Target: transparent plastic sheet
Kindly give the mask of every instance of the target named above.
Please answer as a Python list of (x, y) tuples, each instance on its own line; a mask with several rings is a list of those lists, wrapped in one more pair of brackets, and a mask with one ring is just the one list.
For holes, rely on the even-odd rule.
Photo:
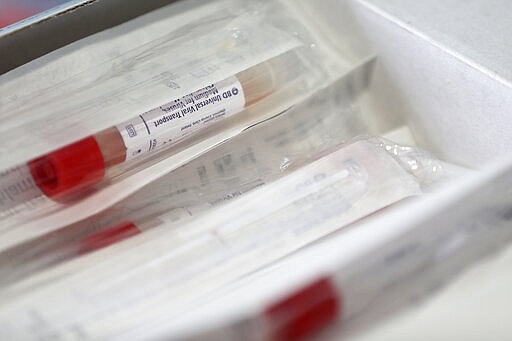
[[(153, 164), (147, 157), (154, 158), (160, 153), (160, 158), (171, 155), (180, 150), (179, 146), (168, 152), (164, 146), (150, 155), (143, 155), (139, 157), (139, 161), (123, 162), (127, 157), (124, 145), (116, 128), (110, 128), (76, 144), (70, 146), (31, 161), (27, 164), (16, 168), (24, 170), (19, 179), (20, 183), (31, 177), (30, 187), (19, 185), (13, 188), (16, 179), (11, 179), (13, 172), (6, 172), (9, 176), (3, 176), (4, 187), (2, 192), (4, 209), (2, 213), (7, 217), (18, 214), (27, 213), (17, 206), (23, 207), (27, 199), (36, 198), (42, 194), (40, 188), (53, 201), (64, 202), (73, 200), (66, 200), (66, 195), (80, 194), (86, 194), (94, 189), (94, 185), (102, 180), (101, 177), (105, 177), (105, 185), (114, 177), (119, 178), (119, 174), (132, 170), (138, 171)], [(263, 81), (258, 80), (262, 77), (255, 73), (245, 72), (246, 82), (246, 92), (251, 91), (250, 95), (244, 94), (252, 98), (270, 95), (266, 93), (260, 94), (262, 90), (257, 87), (262, 87), (276, 78), (281, 78), (282, 81), (288, 81), (292, 79), (283, 80), (277, 72), (273, 72), (270, 79), (263, 77)], [(281, 68), (296, 68), (299, 59), (294, 53), (290, 53), (285, 56), (275, 58), (287, 59), (279, 63)], [(205, 100), (197, 99), (196, 107), (209, 100), (214, 99), (221, 95), (214, 95), (219, 89), (214, 89), (210, 92), (206, 91), (198, 94), (193, 97), (205, 96)], [(98, 151), (99, 146), (101, 150), (101, 168), (107, 167), (107, 175), (95, 175), (98, 171), (96, 167), (99, 161), (90, 157)], [(165, 119), (169, 117), (175, 118), (176, 113), (171, 110), (170, 115), (166, 115), (167, 110), (171, 105), (157, 108), (156, 116)], [(173, 145), (179, 144), (180, 140), (186, 140), (194, 131), (190, 133), (182, 133), (178, 136), (173, 137)], [(221, 91), (222, 95), (231, 95), (231, 91), (243, 92), (239, 84), (238, 88), (233, 87), (233, 90)], [(77, 162), (61, 157), (64, 152), (72, 157), (77, 154)], [(202, 126), (194, 129), (199, 132), (211, 123), (198, 123)], [(185, 120), (184, 114), (179, 113), (177, 118), (185, 122), (180, 125), (186, 124), (189, 120)], [(156, 127), (163, 119), (159, 119), (154, 122), (148, 122), (152, 127)], [(77, 177), (77, 181), (68, 189), (69, 182), (74, 180), (71, 175)], [(252, 84), (253, 90), (247, 89), (247, 83)], [(133, 123), (129, 122), (122, 125), (133, 127)], [(153, 135), (158, 139), (160, 133), (156, 131)], [(147, 149), (147, 143), (138, 149)], [(193, 105), (184, 109), (195, 110)], [(119, 167), (112, 167), (120, 163), (124, 163)], [(270, 62), (275, 66), (279, 61)], [(200, 115), (197, 119), (205, 121)], [(179, 110), (184, 105), (180, 102)], [(77, 152), (75, 147), (81, 147)], [(81, 174), (80, 179), (75, 174)], [(274, 88), (269, 90), (274, 93)], [(82, 148), (84, 143), (88, 145)], [(61, 169), (64, 165), (67, 169)], [(151, 139), (145, 138), (146, 142)], [(102, 174), (106, 171), (101, 169)], [(239, 97), (244, 95), (238, 93)], [(136, 136), (137, 131), (133, 131)], [(256, 83), (256, 89), (253, 88)], [(216, 96), (211, 98), (207, 96)]]
[[(31, 134), (14, 146), (2, 144), (2, 158), (8, 167), (16, 165), (109, 127), (194, 91), (206, 85), (217, 82), (302, 44), (292, 32), (279, 30), (265, 19), (265, 11), (257, 13), (248, 4), (232, 1), (219, 3), (208, 13), (204, 13), (165, 36), (135, 47), (98, 65), (92, 65), (86, 70), (68, 79), (63, 79), (54, 84), (46, 84), (44, 88), (18, 97), (16, 91), (24, 91), (12, 88), (6, 97), (15, 99), (2, 105), (3, 122), (2, 133), (15, 140), (20, 136)], [(170, 16), (166, 21), (171, 22), (175, 19)], [(25, 120), (30, 113), (30, 121)], [(12, 150), (18, 150), (14, 156)]]
[[(83, 254), (86, 241), (103, 246), (158, 226), (163, 222), (167, 222), (167, 228), (176, 228), (184, 222), (247, 192), (284, 176), (301, 164), (334, 146), (349, 140), (354, 136), (367, 130), (365, 123), (360, 118), (359, 98), (365, 93), (370, 62), (362, 65), (330, 86), (315, 93), (307, 100), (278, 116), (255, 126), (202, 156), (150, 184), (107, 210), (82, 221), (36, 238), (25, 240), (20, 238), (26, 236), (19, 227), (6, 235), (9, 242), (0, 255), (0, 283), (4, 285), (43, 269), (47, 266)], [(139, 228), (133, 228), (123, 225), (127, 221), (136, 222)], [(319, 115), (310, 115), (313, 111)], [(97, 240), (103, 236), (103, 241)]]
[(436, 158), (430, 153), (425, 150), (411, 146), (404, 146), (384, 138), (370, 138), (371, 141), (385, 150), (397, 160), (402, 166), (406, 170), (418, 179), (424, 191), (432, 191), (437, 188), (440, 184), (446, 183), (448, 179), (460, 174), (470, 172), (470, 171), (442, 161)]
[[(298, 159), (311, 157), (332, 145), (339, 143), (367, 130), (365, 122), (360, 119), (359, 97), (365, 92), (374, 60), (370, 60), (355, 68), (328, 87), (317, 91), (312, 96), (284, 114), (258, 125), (219, 148), (229, 150), (221, 153), (226, 155), (232, 152), (241, 156), (250, 150), (237, 150), (238, 147), (244, 148), (246, 142), (249, 149), (252, 145), (258, 162), (262, 162), (263, 169), (259, 169), (260, 175), (254, 173), (254, 168), (249, 164), (244, 165), (248, 171), (246, 183), (237, 183), (237, 178), (229, 179), (230, 174), (226, 174), (228, 180), (219, 185), (222, 192), (222, 186), (227, 186), (225, 191), (214, 195), (210, 200), (215, 200), (235, 192), (242, 188), (247, 188), (267, 172), (269, 176), (277, 175)], [(97, 213), (102, 214), (103, 208), (110, 206), (124, 196), (125, 186), (141, 187), (158, 172), (167, 179), (172, 179), (173, 175), (157, 164), (158, 169), (152, 168), (131, 174), (127, 179), (120, 180), (99, 196), (93, 196), (73, 205), (67, 206), (55, 213), (42, 216), (36, 220), (20, 217), (4, 220), (0, 249), (4, 250), (22, 243), (86, 218)], [(113, 221), (105, 221), (110, 225), (115, 225), (114, 221), (119, 214), (125, 214), (141, 205), (137, 202), (153, 202), (157, 203), (158, 199), (151, 196), (166, 198), (173, 192), (184, 188), (175, 188), (163, 187), (159, 185), (174, 180), (163, 180), (154, 185), (147, 185), (150, 189), (136, 192), (133, 199), (128, 199), (131, 204), (126, 204), (126, 209), (122, 208), (124, 204), (114, 207), (109, 215)], [(219, 190), (214, 181), (211, 186), (199, 189), (204, 192)], [(202, 184), (204, 179), (188, 177), (182, 181), (189, 183), (199, 180)], [(39, 205), (35, 209), (43, 207), (49, 200), (37, 198)], [(206, 143), (194, 148), (198, 150), (214, 148)], [(196, 205), (204, 205), (207, 200), (203, 197), (197, 199)], [(181, 205), (170, 197), (169, 205)], [(181, 193), (178, 200), (187, 201), (185, 194)], [(95, 225), (94, 230), (109, 227), (105, 225)], [(180, 172), (186, 174), (191, 167), (186, 168)], [(160, 160), (163, 164), (169, 160)], [(311, 112), (318, 113), (311, 116)], [(247, 135), (248, 141), (244, 142)]]
[[(166, 228), (177, 228), (184, 222), (245, 193), (283, 176), (303, 162), (360, 132), (366, 130), (363, 122), (359, 120), (358, 98), (364, 91), (361, 69), (328, 88), (322, 90), (310, 99), (279, 116), (261, 124), (151, 184), (109, 209), (84, 221), (13, 247), (0, 254), (0, 284), (5, 285), (52, 265), (103, 247), (166, 223)], [(425, 152), (413, 147), (401, 146), (381, 138), (372, 138), (372, 142), (381, 146), (383, 140), (394, 147), (397, 161), (402, 162), (405, 170), (412, 167), (405, 162), (413, 163), (415, 171), (434, 176), (446, 181), (443, 162), (434, 159)], [(406, 158), (396, 153), (399, 148), (419, 157)], [(312, 110), (324, 112), (321, 118), (310, 115)], [(358, 87), (362, 88), (356, 95), (347, 92)], [(418, 177), (421, 187), (425, 185), (424, 178)], [(128, 222), (135, 222), (137, 226), (131, 226)]]
[[(373, 212), (421, 192), (419, 182), (395, 158), (377, 144), (361, 140), (324, 154), (269, 185), (257, 189), (175, 229), (158, 228), (109, 248), (85, 256), (22, 282), (2, 292), (3, 304), (0, 311), (4, 324), (1, 329), (3, 334), (30, 337), (31, 330), (25, 327), (37, 316), (39, 333), (73, 338), (78, 333), (86, 338), (125, 337), (134, 329), (145, 330), (145, 326), (166, 325), (174, 318), (209, 299), (212, 292), (233, 281), (253, 272), (322, 237)], [(59, 303), (53, 306), (48, 300)]]
[[(14, 136), (28, 136), (18, 148), (20, 153), (12, 153), (2, 160), (3, 168), (10, 167), (12, 159), (28, 161), (32, 157), (93, 133), (100, 147), (103, 161), (107, 167), (102, 183), (100, 177), (91, 175), (95, 179), (72, 195), (76, 208), (68, 213), (69, 204), (58, 204), (49, 199), (41, 198), (41, 187), (46, 195), (54, 190), (54, 165), (48, 166), (47, 160), (32, 159), (27, 166), (23, 164), (7, 170), (21, 169), (23, 174), (16, 179), (6, 178), (2, 187), (3, 225), (5, 229), (34, 224), (35, 218), (48, 219), (41, 225), (48, 231), (81, 220), (110, 206), (147, 184), (226, 140), (235, 136), (248, 127), (279, 113), (317, 89), (327, 84), (344, 72), (343, 66), (327, 57), (318, 44), (314, 44), (307, 32), (278, 2), (260, 3), (248, 6), (238, 1), (221, 2), (216, 11), (200, 14), (209, 18), (195, 18), (182, 26), (177, 31), (133, 49), (67, 79), (61, 76), (55, 85), (18, 96), (14, 94), (1, 106), (7, 122), (1, 127)], [(236, 89), (244, 88), (245, 110), (239, 115), (227, 118), (220, 114), (222, 126), (214, 124), (208, 128), (185, 133), (158, 151), (117, 165), (123, 157), (113, 146), (119, 143), (119, 135), (111, 128), (97, 132), (111, 125), (118, 124), (160, 105), (159, 110), (166, 111), (162, 104), (193, 90), (223, 79), (228, 80), (235, 74), (239, 78)], [(99, 158), (89, 161), (77, 160), (86, 167), (96, 168)], [(41, 181), (29, 180), (29, 173), (45, 180), (50, 186), (41, 186)], [(161, 119), (175, 119), (163, 113)], [(60, 193), (56, 193), (55, 200), (60, 201)], [(206, 121), (217, 121), (214, 116)], [(155, 127), (161, 123), (156, 119)]]
[(417, 179), (424, 193), (431, 193), (440, 189), (448, 183), (461, 176), (474, 174), (477, 171), (441, 160), (428, 151), (422, 148), (418, 148), (413, 141), (406, 136), (407, 144), (394, 142), (393, 138), (395, 134), (402, 135), (410, 135), (409, 129), (405, 126), (382, 136), (372, 136), (365, 134), (357, 136), (356, 140), (366, 140), (374, 144), (385, 151), (399, 163), (401, 164), (404, 169)]

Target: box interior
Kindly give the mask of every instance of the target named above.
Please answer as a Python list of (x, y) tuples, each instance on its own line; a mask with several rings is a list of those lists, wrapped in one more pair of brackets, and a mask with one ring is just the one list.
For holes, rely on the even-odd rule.
[[(477, 188), (486, 186), (510, 167), (494, 164), (505, 158), (512, 145), (512, 117), (508, 112), (512, 105), (510, 64), (503, 52), (512, 43), (477, 36), (473, 41), (467, 37), (473, 32), (478, 32), (482, 26), (490, 25), (497, 30), (506, 25), (501, 7), (497, 6), (486, 17), (487, 21), (467, 27), (465, 23), (454, 19), (478, 13), (478, 7), (468, 5), (461, 14), (454, 1), (437, 0), (416, 4), (403, 0), (326, 0), (322, 1), (300, 0), (296, 5), (318, 29), (325, 40), (331, 44), (339, 56), (355, 66), (372, 55), (377, 55), (377, 61), (369, 88), (363, 99), (365, 114), (373, 133), (380, 134), (404, 125), (409, 126), (418, 144), (446, 161), (476, 169), (484, 169), (489, 176), (484, 180), (471, 177), (459, 187), (417, 205), (424, 210), (419, 216), (395, 212), (380, 223), (392, 226), (401, 221), (391, 235), (398, 236), (409, 227), (427, 226), (430, 219), (437, 213), (435, 209), (428, 210), (429, 205), (438, 209), (474, 193)], [(324, 251), (317, 249), (305, 255), (303, 260), (314, 263), (311, 271), (293, 274), (291, 267), (287, 273), (250, 284), (255, 292), (270, 282), (274, 283), (278, 280), (282, 282), (266, 293), (247, 297), (242, 293), (234, 293), (231, 299), (214, 304), (207, 310), (182, 322), (183, 329), (192, 328), (198, 318), (215, 322), (214, 316), (228, 305), (234, 307), (229, 314), (237, 314), (242, 303), (253, 307), (259, 299), (273, 295), (283, 289), (286, 283), (297, 282), (302, 278), (309, 278), (326, 267), (325, 263), (339, 256), (329, 245)], [(373, 227), (370, 223), (366, 229), (355, 231), (343, 242), (346, 247), (351, 242), (365, 242), (365, 250), (386, 243), (386, 238), (364, 239)], [(444, 17), (438, 13), (452, 13), (456, 18)], [(504, 4), (503, 0), (492, 0), (497, 4)]]
[[(480, 7), (476, 3), (462, 8), (454, 1), (433, 1), (415, 4), (401, 0), (388, 1), (372, 0), (363, 1), (331, 0), (319, 2), (301, 0), (301, 5), (329, 41), (343, 57), (356, 62), (368, 54), (374, 53), (379, 57), (366, 101), (367, 110), (372, 113), (376, 130), (382, 132), (400, 124), (406, 124), (411, 128), (418, 143), (447, 161), (477, 169), (483, 168), (490, 162), (506, 155), (512, 144), (512, 119), (508, 112), (512, 102), (510, 94), (510, 58), (506, 59), (506, 49), (511, 43), (505, 39), (506, 34), (492, 34), (506, 29), (506, 16), (502, 12), (503, 1), (497, 1), (494, 7), (486, 3), (486, 15), (479, 15)], [(463, 18), (478, 18), (476, 22), (469, 24)]]
[[(492, 5), (485, 4), (486, 14), (482, 15), (478, 1), (462, 8), (458, 2), (437, 0), (415, 4), (405, 0), (328, 0), (324, 1), (300, 0), (298, 7), (320, 32), (326, 42), (331, 44), (339, 56), (355, 66), (370, 55), (378, 55), (370, 87), (363, 100), (365, 118), (373, 133), (381, 134), (405, 124), (411, 129), (417, 143), (444, 160), (470, 168), (482, 170), (480, 174), (461, 179), (439, 193), (402, 208), (336, 236), (332, 240), (291, 256), (289, 261), (277, 264), (261, 275), (242, 280), (243, 288), (235, 286), (230, 294), (176, 322), (176, 331), (193, 331), (199, 319), (206, 328), (235, 320), (249, 311), (255, 311), (272, 298), (278, 297), (335, 269), (339, 271), (355, 271), (370, 259), (375, 259), (391, 250), (393, 242), (418, 233), (448, 233), (453, 227), (479, 221), (488, 226), (496, 223), (481, 214), (481, 203), (486, 202), (489, 216), (493, 215), (493, 208), (510, 206), (511, 194), (500, 189), (511, 187), (509, 177), (512, 161), (508, 152), (512, 146), (512, 117), (508, 114), (512, 101), (510, 81), (511, 59), (506, 57), (506, 50), (510, 43), (502, 32), (506, 28), (505, 1), (493, 1)], [(470, 267), (484, 256), (494, 255), (497, 250), (507, 247), (510, 236), (506, 235), (499, 246), (477, 245), (480, 250), (460, 263)], [(324, 339), (331, 340), (357, 335), (369, 326), (364, 324), (351, 327), (348, 331), (339, 330)], [(389, 231), (380, 235), (373, 233), (378, 228)], [(477, 21), (468, 25), (469, 17), (476, 17)], [(457, 274), (453, 272), (447, 277), (450, 281)]]

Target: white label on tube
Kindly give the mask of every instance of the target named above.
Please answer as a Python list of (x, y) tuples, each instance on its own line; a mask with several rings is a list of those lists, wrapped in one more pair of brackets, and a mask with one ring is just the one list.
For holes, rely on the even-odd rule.
[(126, 147), (126, 159), (128, 160), (166, 145), (173, 144), (183, 139), (191, 134), (220, 120), (226, 118), (243, 110), (245, 105), (245, 97), (241, 84), (235, 76), (208, 86), (142, 114), (138, 117), (118, 125), (117, 128), (120, 132)]

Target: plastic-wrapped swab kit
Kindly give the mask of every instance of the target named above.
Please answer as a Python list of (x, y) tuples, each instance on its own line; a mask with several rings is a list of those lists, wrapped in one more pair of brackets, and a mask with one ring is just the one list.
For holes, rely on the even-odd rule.
[[(316, 89), (327, 84), (326, 80), (339, 74), (343, 67), (331, 67), (329, 72), (318, 63), (320, 56), (311, 39), (297, 21), (292, 29), (280, 27), (276, 18), (287, 14), (276, 4), (250, 5), (235, 1), (220, 1), (213, 12), (208, 12), (159, 38), (128, 50), (100, 64), (27, 94), (25, 89), (10, 89), (10, 95), (2, 103), (3, 123), (1, 128), (8, 142), (11, 137), (28, 135), (21, 143), (17, 142), (14, 154), (10, 145), (3, 145), (0, 152), (6, 176), (2, 176), (1, 216), (25, 215), (37, 205), (41, 214), (60, 207), (57, 203), (69, 203), (84, 197), (135, 171), (140, 171), (164, 159), (168, 160), (167, 173), (199, 152), (189, 146), (201, 144), (202, 150), (234, 136), (244, 129), (281, 112)], [(153, 172), (150, 179), (158, 176)]]
[[(295, 170), (299, 164), (305, 163), (307, 159), (295, 160), (293, 165), (284, 170), (279, 168), (284, 165), (273, 158), (266, 158), (258, 152), (270, 150), (256, 144), (246, 146), (242, 149), (236, 149), (230, 153), (217, 158), (218, 153), (214, 153), (180, 169), (161, 179), (110, 209), (76, 224), (71, 225), (52, 233), (21, 244), (4, 252), (0, 264), (1, 281), (4, 285), (22, 277), (45, 269), (45, 267), (96, 250), (153, 228), (165, 228), (173, 231), (180, 229), (179, 235), (193, 235), (196, 228), (181, 229), (180, 225), (251, 191), (268, 184), (274, 186), (273, 182)], [(443, 164), (419, 153), (414, 160), (415, 164), (428, 160), (432, 165), (417, 167), (401, 167), (408, 172), (416, 171), (440, 178), (443, 171)], [(357, 196), (366, 193), (366, 172), (359, 162), (346, 160), (345, 165), (347, 174), (360, 179), (361, 185), (353, 194), (352, 201), (358, 201)], [(390, 158), (396, 157), (398, 162), (403, 163), (412, 161), (389, 151), (391, 145), (395, 148), (405, 148), (381, 139), (366, 140), (383, 154), (388, 153)], [(215, 174), (201, 185), (197, 178), (213, 170)], [(424, 182), (423, 178), (414, 176), (415, 187), (419, 191)], [(366, 206), (373, 210), (378, 210), (382, 206), (371, 203)], [(191, 178), (186, 178), (186, 173), (194, 170), (199, 173)], [(313, 213), (319, 214), (321, 208), (315, 207)], [(382, 200), (383, 194), (374, 195), (378, 200)], [(362, 148), (360, 154), (372, 154)], [(341, 198), (342, 194), (336, 192), (332, 194)], [(255, 172), (253, 166), (258, 166), (259, 170)], [(382, 193), (392, 192), (386, 188)], [(183, 180), (176, 184), (177, 179)]]
[[(347, 87), (354, 87), (360, 80), (357, 72), (343, 78), (328, 88), (322, 90), (283, 114), (256, 126), (237, 137), (150, 184), (107, 210), (81, 221), (59, 229), (49, 234), (35, 234), (27, 239), (27, 233), (9, 234), (11, 240), (19, 240), (15, 247), (7, 248), (0, 272), (4, 284), (50, 265), (138, 234), (143, 230), (152, 229), (163, 224), (174, 229), (185, 222), (265, 184), (269, 184), (329, 150), (349, 141), (356, 135), (364, 130), (364, 122), (358, 120), (359, 111), (356, 105), (359, 96), (343, 93)], [(396, 145), (374, 137), (372, 143), (396, 158), (399, 163), (418, 180), (418, 184), (422, 187), (431, 183), (436, 179), (445, 179), (444, 164), (416, 148)], [(311, 116), (310, 111), (323, 109), (323, 117)], [(338, 94), (344, 94), (343, 103), (338, 100)]]
[[(160, 212), (150, 219), (126, 221), (123, 228), (143, 234), (128, 241), (88, 255), (21, 282), (5, 291), (6, 298), (20, 292), (28, 299), (22, 308), (18, 299), (11, 305), (6, 300), (1, 313), (14, 317), (2, 329), (17, 334), (23, 331), (26, 312), (38, 311), (53, 328), (57, 328), (62, 335), (72, 332), (70, 328), (77, 323), (85, 334), (92, 338), (112, 337), (126, 328), (131, 328), (134, 320), (119, 318), (133, 308), (132, 316), (138, 316), (137, 325), (148, 322), (156, 316), (151, 313), (141, 317), (137, 312), (158, 297), (159, 302), (164, 303), (166, 316), (177, 314), (202, 296), (233, 280), (248, 274), (342, 227), (381, 209), (421, 193), (419, 181), (385, 149), (386, 142), (376, 143), (363, 139), (330, 151), (276, 180), (201, 216), (178, 226), (165, 219), (166, 213)], [(68, 257), (105, 246), (91, 237), (66, 244), (61, 249), (51, 250), (59, 257)], [(96, 323), (105, 323), (104, 319), (88, 319), (101, 311), (108, 315), (108, 319), (123, 321), (118, 330), (106, 330)], [(47, 291), (55, 291), (57, 287), (61, 288), (62, 300), (57, 312), (47, 304)], [(82, 307), (78, 313), (70, 314), (68, 310), (78, 305)], [(100, 281), (101, 285), (93, 285), (89, 280)], [(25, 291), (35, 286), (39, 288), (34, 291)], [(122, 302), (130, 302), (129, 309)], [(208, 286), (200, 286), (207, 281)]]

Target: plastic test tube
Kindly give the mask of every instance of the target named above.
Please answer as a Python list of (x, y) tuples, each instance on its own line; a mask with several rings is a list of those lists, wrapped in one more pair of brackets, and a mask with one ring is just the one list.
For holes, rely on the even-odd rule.
[(218, 121), (240, 112), (246, 107), (270, 95), (277, 87), (277, 78), (273, 61), (278, 57), (259, 64), (217, 83), (205, 87), (124, 122), (28, 162), (31, 173), (37, 185), (46, 196), (57, 201), (64, 200), (101, 181), (105, 175), (106, 168), (151, 152), (164, 146), (169, 146), (182, 140), (201, 129), (205, 128)]
[(126, 239), (130, 238), (143, 232), (152, 229), (168, 222), (172, 222), (180, 216), (185, 216), (190, 217), (188, 210), (200, 212), (206, 209), (202, 206), (198, 206), (194, 208), (176, 210), (176, 212), (160, 214), (155, 214), (151, 217), (144, 217), (134, 220), (126, 220), (109, 227), (100, 231), (96, 232), (81, 239), (76, 243), (70, 245), (70, 247), (73, 251), (73, 255), (80, 255), (101, 249)]
[(109, 228), (91, 235), (79, 241), (75, 249), (76, 254), (80, 255), (98, 250), (136, 235), (140, 234), (144, 230), (141, 226), (130, 221), (125, 221)]
[(166, 219), (158, 218), (145, 219), (135, 222), (127, 220), (93, 233), (84, 237), (80, 237), (75, 240), (67, 241), (60, 241), (53, 236), (53, 241), (43, 242), (42, 245), (36, 245), (35, 249), (28, 246), (13, 256), (15, 260), (15, 265), (6, 266), (0, 262), (0, 288), (11, 283), (18, 281), (37, 272), (41, 271), (58, 264), (92, 252), (97, 251), (124, 240), (133, 237), (162, 223)]
[[(370, 288), (359, 293), (357, 287), (347, 290), (344, 283), (348, 280), (343, 274), (335, 272), (321, 276), (276, 300), (272, 301), (255, 314), (239, 321), (235, 321), (207, 332), (202, 337), (214, 339), (218, 334), (225, 335), (235, 335), (239, 336), (242, 332), (247, 334), (246, 340), (298, 341), (307, 339), (334, 324), (346, 321), (362, 313), (367, 305), (386, 291), (386, 287), (396, 280), (396, 273), (392, 271), (381, 279), (382, 271), (372, 268), (363, 270), (368, 280), (374, 279), (376, 283)], [(358, 302), (355, 307), (346, 307), (347, 296), (352, 301)], [(358, 281), (362, 288), (366, 288), (367, 284)], [(230, 338), (226, 336), (225, 340), (236, 340), (237, 337)]]
[[(429, 225), (430, 238), (425, 239), (424, 229), (415, 230), (411, 233), (393, 241), (387, 241), (377, 256), (367, 254), (361, 259), (372, 258), (369, 262), (362, 265), (354, 263), (344, 267), (335, 267), (329, 272), (272, 301), (251, 318), (257, 328), (253, 339), (278, 340), (303, 340), (336, 323), (342, 325), (377, 308), (379, 304), (405, 304), (415, 301), (452, 276), (454, 266), (458, 269), (467, 262), (468, 254), (482, 255), (473, 249), (483, 243), (493, 243), (482, 235), (489, 236), (490, 231), (484, 227), (476, 230), (458, 222), (454, 227), (443, 226), (433, 231)], [(421, 269), (424, 279), (417, 282), (417, 269)], [(240, 327), (236, 323), (232, 325), (226, 325), (224, 329), (236, 329)], [(500, 226), (496, 220), (490, 220), (493, 227)], [(505, 230), (509, 225), (501, 221)], [(245, 319), (241, 325), (247, 325)], [(478, 252), (485, 252), (485, 247)], [(480, 223), (485, 226), (488, 221)]]

